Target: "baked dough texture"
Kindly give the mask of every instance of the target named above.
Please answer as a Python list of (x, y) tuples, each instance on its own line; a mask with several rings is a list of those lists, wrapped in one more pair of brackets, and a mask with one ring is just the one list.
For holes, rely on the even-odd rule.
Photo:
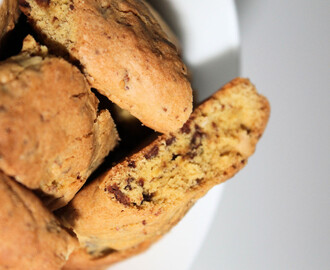
[(98, 263), (97, 257), (106, 262), (107, 253), (110, 259), (117, 253), (125, 252), (144, 243), (151, 243), (168, 231), (179, 221), (196, 201), (204, 195), (215, 185), (221, 183), (230, 178), (245, 166), (248, 157), (254, 153), (256, 145), (264, 130), (269, 117), (270, 109), (267, 99), (257, 93), (255, 88), (248, 79), (237, 78), (226, 85), (196, 109), (189, 119), (179, 131), (158, 137), (154, 142), (126, 159), (112, 168), (89, 185), (83, 188), (67, 206), (59, 211), (58, 215), (65, 226), (73, 230), (86, 253), (83, 257), (82, 252), (73, 254), (71, 260), (86, 259), (80, 265), (88, 264), (87, 253), (90, 254), (89, 263)]
[(43, 0), (20, 0), (20, 7), (42, 38), (49, 46), (58, 51), (68, 53), (72, 59), (78, 61), (90, 84), (109, 99), (139, 119), (145, 125), (160, 132), (167, 133), (179, 129), (187, 120), (192, 110), (192, 91), (190, 83), (187, 77), (187, 69), (178, 55), (178, 51), (146, 6), (143, 1), (129, 0), (59, 0), (55, 1)]
[(62, 228), (56, 218), (45, 208), (41, 202), (32, 192), (0, 172), (0, 237), (1, 241), (0, 250), (0, 269), (15, 269), (20, 270), (24, 269), (35, 270), (59, 270), (64, 265), (72, 251), (76, 248), (77, 242), (66, 230)]
[(30, 188), (38, 191), (50, 209), (55, 209), (67, 204), (82, 186), (90, 174), (96, 169), (103, 159), (116, 144), (118, 137), (114, 123), (108, 111), (98, 111), (98, 100), (91, 91), (84, 77), (77, 68), (62, 59), (47, 56), (47, 49), (36, 44), (32, 37), (28, 36), (24, 43), (22, 53), (5, 61), (0, 64), (0, 170), (13, 177), (19, 182)]
[[(13, 29), (18, 19), (20, 13), (19, 10), (18, 5), (18, 1), (16, 0), (3, 0), (1, 4), (0, 5), (0, 39), (1, 40), (3, 36), (9, 31)], [(1, 41), (0, 42), (0, 46), (1, 45)]]

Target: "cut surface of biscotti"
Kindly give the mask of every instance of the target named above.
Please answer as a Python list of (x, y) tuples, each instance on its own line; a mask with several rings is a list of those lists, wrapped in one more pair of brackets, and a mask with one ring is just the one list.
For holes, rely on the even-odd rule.
[(145, 125), (158, 131), (166, 133), (179, 129), (188, 118), (192, 110), (192, 92), (190, 83), (187, 78), (187, 70), (179, 56), (176, 47), (171, 43), (159, 24), (142, 1), (130, 0), (86, 0), (62, 0), (54, 1), (20, 0), (20, 7), (45, 42), (55, 50), (69, 54), (73, 60), (78, 60), (81, 68), (91, 85), (112, 101), (135, 116)]
[(100, 256), (109, 250), (124, 250), (164, 234), (176, 224), (196, 201), (215, 185), (229, 179), (245, 165), (248, 157), (254, 153), (256, 145), (263, 132), (269, 117), (269, 105), (267, 99), (257, 93), (255, 87), (246, 79), (238, 78), (229, 83), (198, 107), (194, 111), (183, 127), (177, 132), (161, 136), (149, 145), (112, 168), (81, 191), (59, 214), (63, 223), (74, 231), (78, 238), (80, 243), (92, 257)]
[(32, 192), (0, 172), (0, 237), (1, 241), (0, 250), (0, 269), (18, 269), (41, 270), (59, 270), (66, 262), (70, 254), (77, 247), (77, 240), (72, 237), (66, 230), (61, 227), (58, 221)]
[(10, 58), (0, 64), (0, 170), (13, 177), (19, 182), (30, 188), (38, 191), (44, 197), (44, 201), (52, 210), (67, 204), (85, 182), (89, 175), (96, 169), (103, 159), (116, 144), (118, 137), (114, 123), (108, 111), (98, 111), (98, 100), (91, 91), (84, 77), (77, 68), (62, 59), (47, 56), (47, 49), (42, 46), (38, 46), (30, 35), (25, 39), (22, 54)]

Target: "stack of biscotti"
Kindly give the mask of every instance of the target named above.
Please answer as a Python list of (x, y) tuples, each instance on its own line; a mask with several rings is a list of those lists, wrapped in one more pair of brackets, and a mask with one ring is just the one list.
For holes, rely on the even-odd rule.
[[(245, 165), (263, 132), (269, 117), (269, 103), (256, 90), (249, 80), (238, 78), (229, 83), (192, 111), (192, 92), (187, 70), (181, 59), (173, 36), (166, 31), (167, 27), (151, 7), (140, 0), (49, 0), (19, 0), (18, 5), (23, 14), (20, 20), (32, 26), (23, 41), (21, 51), (13, 55), (6, 51), (1, 54), (7, 56), (0, 64), (0, 189), (2, 202), (0, 208), (0, 269), (100, 269), (145, 250), (173, 227), (200, 197), (215, 185), (229, 179)], [(19, 15), (16, 0), (6, 0), (1, 6), (0, 34), (10, 32)], [(130, 155), (123, 150), (124, 138), (138, 137), (142, 123), (156, 138), (143, 146), (135, 144), (129, 146)], [(134, 132), (122, 133), (126, 126), (132, 125), (136, 116)], [(124, 155), (124, 159), (115, 159)]]

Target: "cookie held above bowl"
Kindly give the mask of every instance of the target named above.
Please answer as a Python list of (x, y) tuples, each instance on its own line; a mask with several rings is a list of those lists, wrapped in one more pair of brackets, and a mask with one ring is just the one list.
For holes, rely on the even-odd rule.
[(168, 133), (179, 129), (187, 120), (192, 110), (192, 91), (190, 83), (187, 77), (187, 69), (180, 58), (176, 47), (170, 42), (168, 37), (147, 7), (142, 1), (124, 0), (86, 0), (58, 0), (54, 1), (20, 0), (20, 7), (45, 43), (54, 50), (78, 62), (90, 85), (121, 107), (127, 110), (145, 125), (157, 131)]
[(22, 51), (18, 56), (12, 57), (0, 63), (0, 170), (12, 177), (27, 187), (38, 192), (50, 209), (55, 209), (67, 204), (82, 186), (90, 174), (94, 171), (117, 142), (118, 136), (113, 120), (107, 110), (98, 111), (98, 100), (91, 91), (84, 77), (77, 68), (62, 59), (47, 55), (47, 49), (43, 46), (39, 46), (29, 35), (24, 42)]

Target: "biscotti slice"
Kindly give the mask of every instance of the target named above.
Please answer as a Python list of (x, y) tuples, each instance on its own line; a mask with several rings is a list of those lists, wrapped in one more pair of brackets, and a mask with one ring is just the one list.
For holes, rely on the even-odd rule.
[(64, 225), (73, 230), (77, 236), (80, 243), (93, 258), (106, 254), (109, 250), (119, 251), (128, 249), (166, 233), (178, 222), (195, 202), (214, 186), (230, 178), (246, 164), (248, 158), (255, 150), (256, 145), (264, 130), (269, 116), (269, 105), (267, 99), (257, 93), (254, 87), (249, 80), (238, 78), (226, 85), (196, 109), (182, 128), (177, 132), (161, 136), (145, 148), (115, 166), (86, 187), (63, 209), (58, 213)]
[(12, 179), (0, 172), (0, 237), (1, 241), (0, 248), (0, 269), (18, 269), (41, 270), (59, 270), (66, 262), (70, 254), (77, 247), (77, 240), (72, 237), (60, 224), (57, 220), (33, 193), (16, 182)]
[(82, 186), (90, 174), (96, 169), (103, 159), (116, 144), (118, 137), (114, 123), (108, 111), (98, 111), (98, 100), (91, 91), (84, 77), (77, 68), (62, 59), (47, 56), (47, 49), (36, 44), (32, 37), (28, 36), (24, 43), (22, 53), (5, 61), (0, 64), (0, 170), (11, 176), (29, 188), (36, 190), (44, 197), (44, 201), (52, 210), (67, 204)]
[(90, 0), (62, 0), (54, 1), (20, 0), (20, 7), (36, 30), (48, 45), (58, 50), (69, 54), (73, 60), (78, 60), (79, 64), (91, 85), (112, 101), (135, 116), (145, 125), (160, 132), (167, 133), (179, 129), (188, 118), (192, 110), (192, 92), (190, 83), (187, 77), (187, 70), (179, 56), (176, 47), (170, 42), (168, 37), (142, 1), (130, 0), (106, 0), (102, 1)]

